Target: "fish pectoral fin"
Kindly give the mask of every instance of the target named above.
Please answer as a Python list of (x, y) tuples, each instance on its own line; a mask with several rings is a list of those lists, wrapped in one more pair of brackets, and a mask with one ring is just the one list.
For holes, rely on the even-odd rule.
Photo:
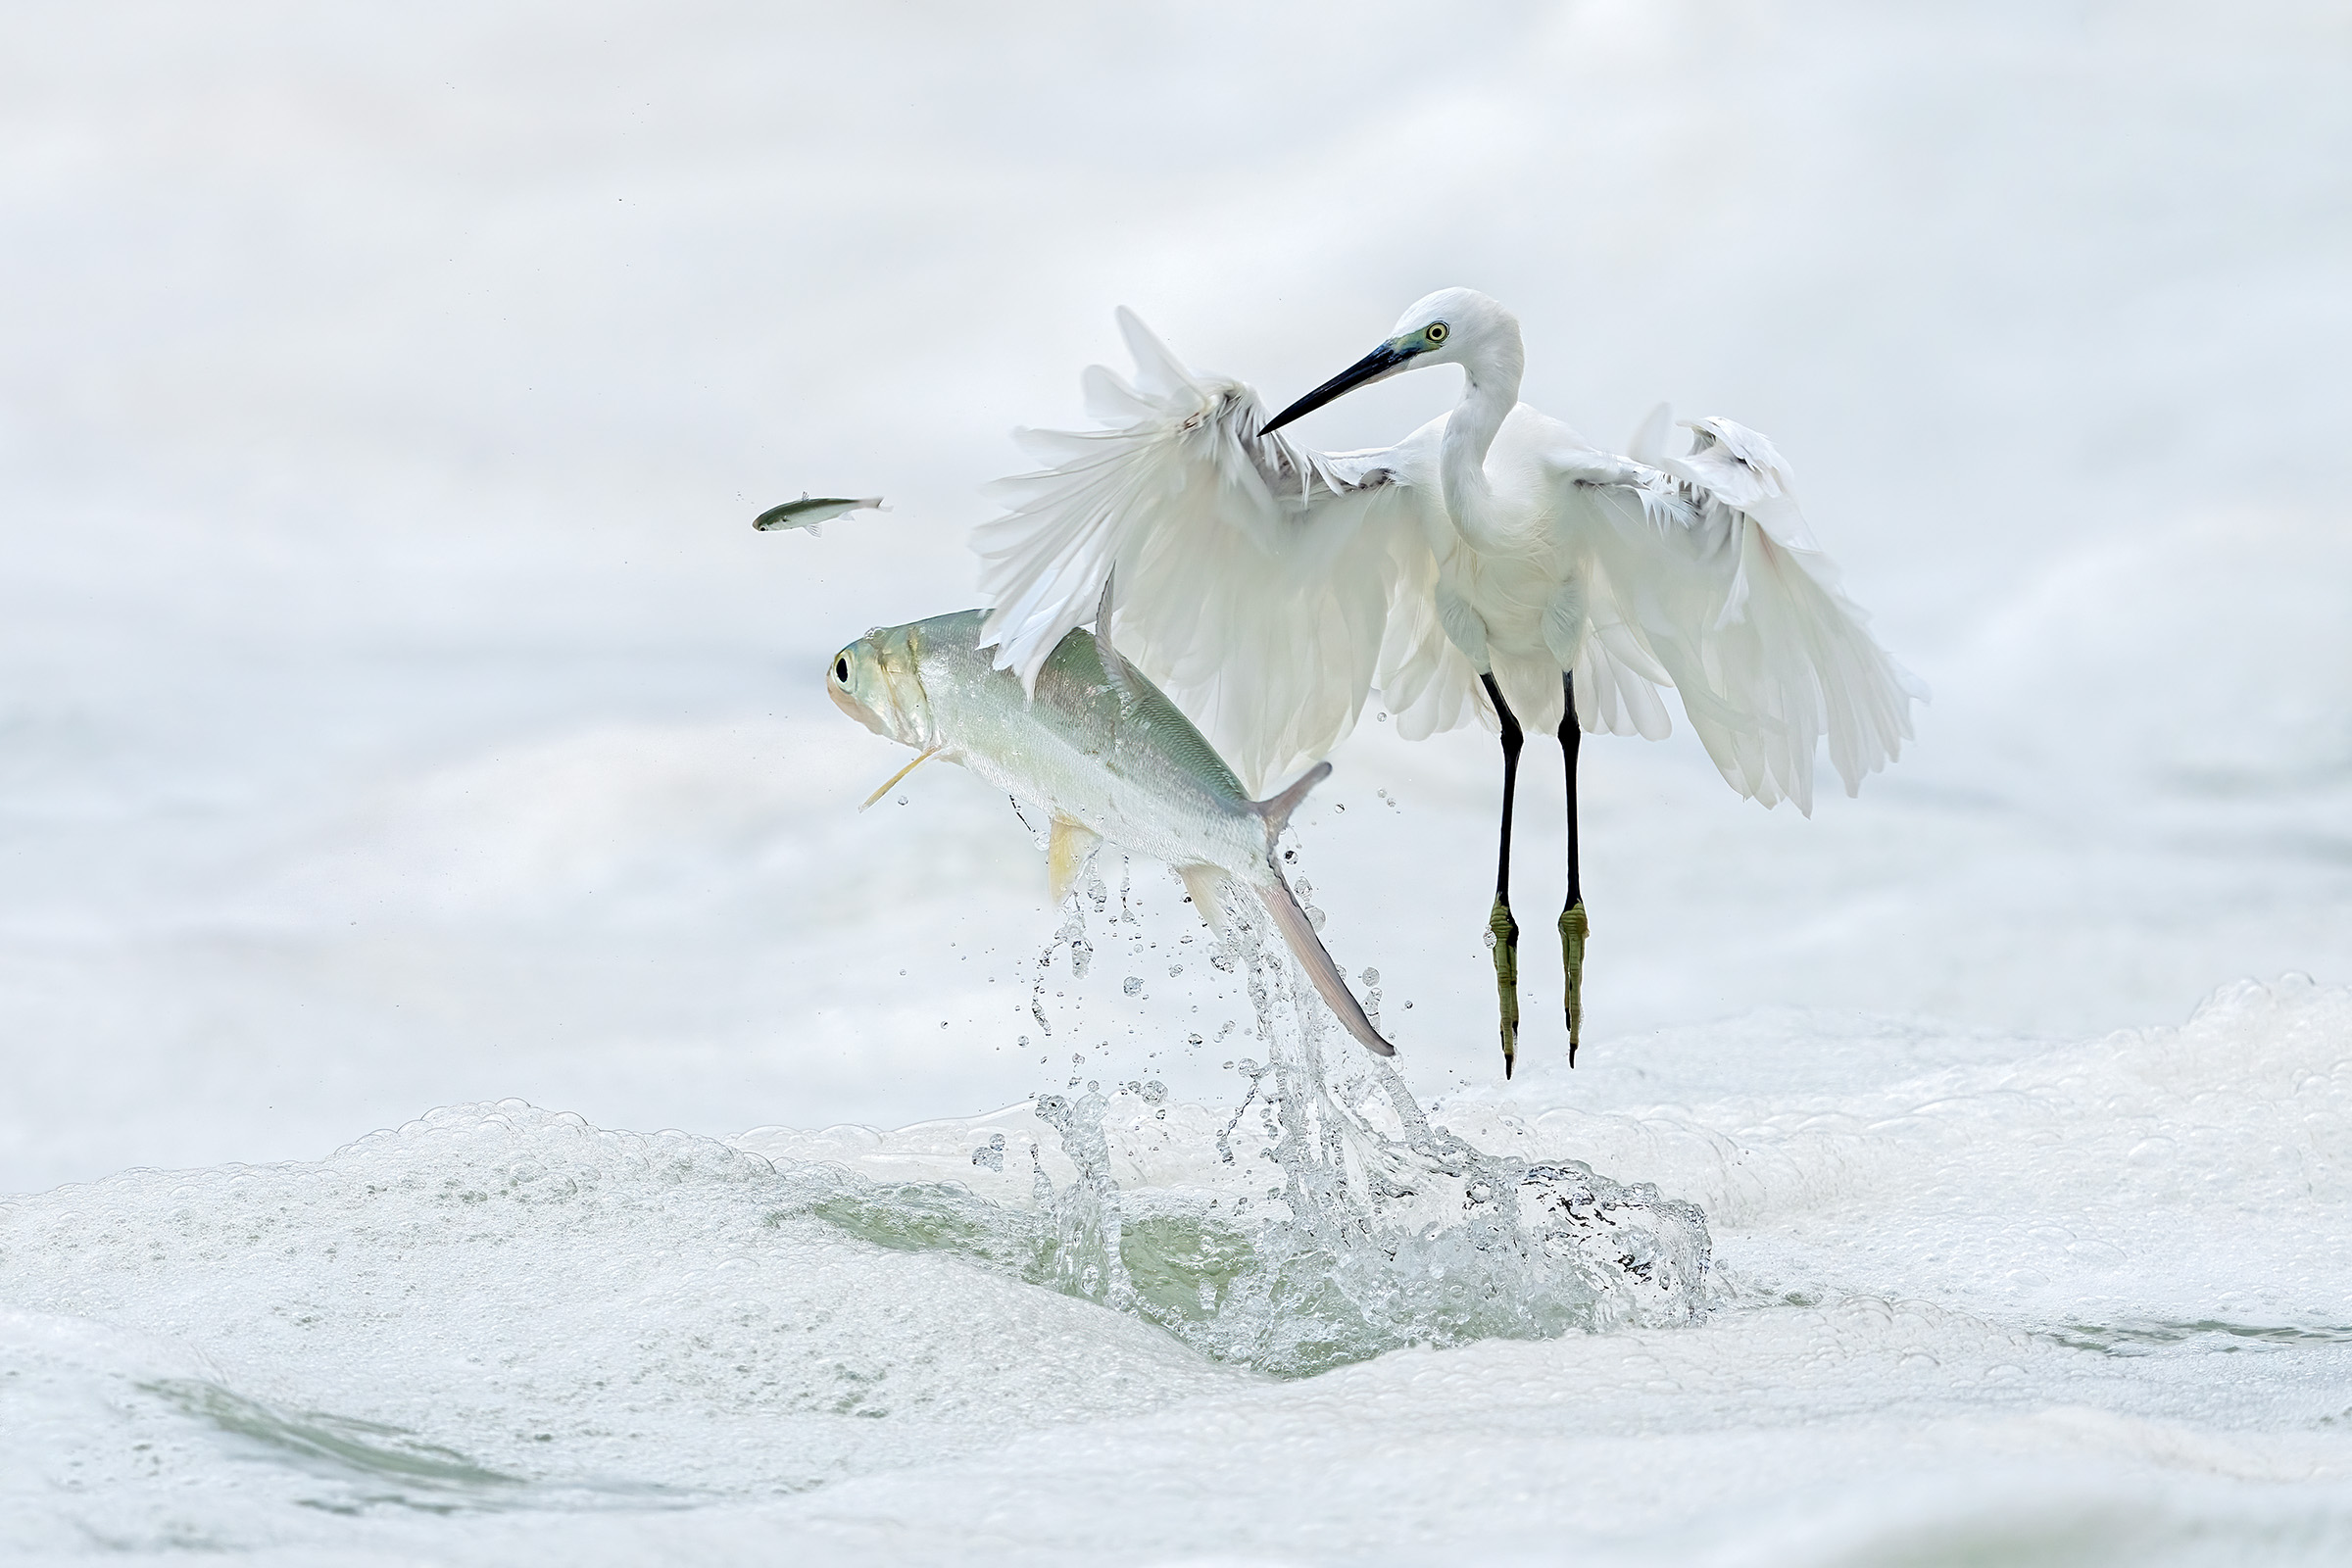
[(1075, 880), (1091, 860), (1102, 841), (1101, 835), (1074, 819), (1057, 813), (1053, 820), (1048, 853), (1050, 897), (1055, 907), (1063, 902)]
[(921, 753), (878, 787), (863, 801), (858, 808), (861, 812), (873, 806), (893, 787), (924, 761), (937, 755), (941, 748), (935, 747)]
[(1221, 939), (1228, 935), (1229, 923), (1225, 918), (1221, 896), (1228, 880), (1227, 875), (1221, 868), (1206, 864), (1194, 864), (1176, 868), (1195, 906), (1214, 934)]

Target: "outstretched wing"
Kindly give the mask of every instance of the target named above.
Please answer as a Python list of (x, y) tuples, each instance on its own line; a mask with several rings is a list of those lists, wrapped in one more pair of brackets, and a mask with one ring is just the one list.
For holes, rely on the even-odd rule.
[(1093, 618), (1104, 582), (1116, 569), (1116, 644), (1196, 720), (1253, 792), (1326, 752), (1352, 727), (1378, 668), (1392, 600), (1401, 579), (1419, 570), (1428, 549), (1399, 507), (1380, 451), (1327, 456), (1258, 432), (1266, 416), (1248, 385), (1190, 371), (1127, 310), (1117, 318), (1139, 370), (1133, 385), (1100, 366), (1085, 373), (1088, 410), (1103, 426), (1088, 432), (1021, 431), (1022, 443), (1048, 466), (997, 484), (1006, 513), (975, 527), (971, 543), (982, 561), (981, 587), (992, 608), (982, 638), (1028, 685), (1062, 635)]
[(1552, 470), (1592, 522), (1586, 532), (1593, 564), (1590, 636), (1613, 642), (1621, 663), (1645, 674), (1651, 665), (1677, 688), (1690, 722), (1728, 783), (1769, 807), (1786, 797), (1810, 814), (1814, 760), (1822, 740), (1850, 796), (1912, 736), (1910, 705), (1928, 692), (1870, 636), (1865, 612), (1840, 590), (1838, 568), (1814, 542), (1797, 506), (1787, 465), (1765, 437), (1723, 418), (1693, 422), (1694, 446), (1688, 455), (1648, 465), (1589, 452), (1553, 453)]

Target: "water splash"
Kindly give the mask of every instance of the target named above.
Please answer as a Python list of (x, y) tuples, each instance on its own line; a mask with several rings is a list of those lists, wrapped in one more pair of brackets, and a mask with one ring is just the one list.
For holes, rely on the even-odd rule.
[[(1238, 1061), (1250, 1088), (1215, 1141), (1218, 1176), (1188, 1185), (1119, 1185), (1106, 1122), (1113, 1099), (1093, 1082), (1073, 1095), (1040, 1095), (1034, 1105), (1077, 1174), (1057, 1188), (1032, 1149), (1034, 1208), (1007, 1208), (953, 1185), (870, 1183), (833, 1167), (801, 1167), (792, 1180), (812, 1184), (808, 1210), (884, 1246), (949, 1250), (1152, 1323), (1207, 1354), (1288, 1376), (1307, 1375), (1402, 1347), (1685, 1323), (1701, 1317), (1711, 1243), (1700, 1210), (1642, 1185), (1620, 1185), (1577, 1160), (1540, 1164), (1488, 1154), (1430, 1121), (1395, 1069), (1338, 1041), (1338, 1068), (1325, 1059), (1325, 1007), (1282, 948), (1234, 905), (1216, 966), (1242, 976), (1268, 1058)], [(1263, 1164), (1263, 1183), (1232, 1180)]]

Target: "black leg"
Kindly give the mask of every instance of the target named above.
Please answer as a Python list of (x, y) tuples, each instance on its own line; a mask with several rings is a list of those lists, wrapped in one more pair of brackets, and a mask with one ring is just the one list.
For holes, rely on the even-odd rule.
[(1507, 1080), (1514, 1068), (1519, 1016), (1516, 989), (1516, 950), (1520, 930), (1509, 908), (1509, 879), (1516, 770), (1523, 743), (1523, 731), (1490, 672), (1481, 678), (1499, 718), (1504, 761), (1501, 816), (1495, 895), (1489, 922), (1489, 939), (1492, 947), (1499, 1000), (1501, 1044)]
[(1564, 672), (1565, 714), (1558, 733), (1565, 766), (1567, 829), (1567, 894), (1559, 923), (1565, 972), (1565, 1007), (1569, 1038), (1569, 1064), (1573, 1069), (1581, 1034), (1581, 979), (1589, 926), (1581, 891), (1577, 783), (1581, 729), (1576, 705), (1572, 672)]

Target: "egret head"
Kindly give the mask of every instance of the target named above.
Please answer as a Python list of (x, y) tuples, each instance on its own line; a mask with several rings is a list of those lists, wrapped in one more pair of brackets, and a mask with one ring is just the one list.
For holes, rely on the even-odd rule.
[(922, 749), (933, 744), (933, 725), (929, 703), (919, 678), (913, 626), (878, 628), (838, 652), (827, 670), (826, 693), (843, 711), (883, 737)]
[(1390, 337), (1356, 364), (1297, 401), (1264, 426), (1261, 434), (1270, 432), (1354, 389), (1410, 369), (1445, 364), (1462, 364), (1474, 377), (1488, 364), (1506, 358), (1514, 380), (1523, 364), (1517, 320), (1494, 300), (1473, 289), (1454, 287), (1428, 294), (1402, 314)]

